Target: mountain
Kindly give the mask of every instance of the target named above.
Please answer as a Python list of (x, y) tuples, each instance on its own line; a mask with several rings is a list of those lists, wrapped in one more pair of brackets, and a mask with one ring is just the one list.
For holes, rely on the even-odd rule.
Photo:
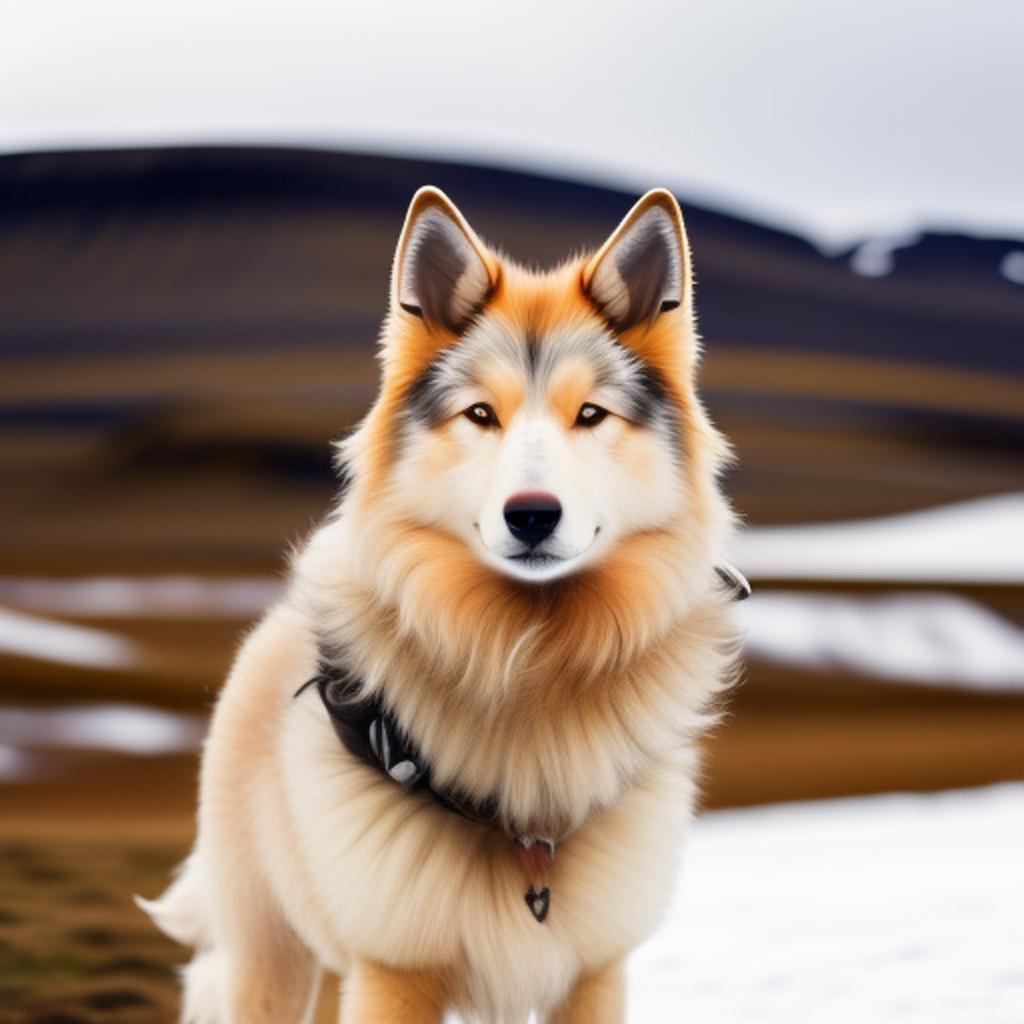
[[(333, 485), (327, 441), (351, 425), (371, 401), (375, 386), (374, 343), (384, 309), (392, 251), (410, 195), (426, 181), (448, 190), (483, 235), (525, 262), (545, 264), (605, 238), (635, 198), (613, 190), (489, 167), (298, 149), (196, 148), (38, 153), (0, 157), (0, 514), (0, 572), (205, 564), (207, 560), (263, 569), (276, 565), (282, 537), (300, 534), (329, 501)], [(893, 513), (1024, 488), (1024, 289), (998, 270), (1017, 244), (933, 234), (891, 249), (888, 273), (870, 278), (851, 269), (852, 252), (828, 256), (800, 237), (684, 201), (696, 264), (700, 325), (706, 348), (701, 384), (713, 415), (736, 444), (740, 463), (727, 482), (741, 512), (756, 524), (822, 520)]]
[[(0, 158), (0, 248), (5, 292), (0, 355), (59, 347), (64, 336), (74, 349), (110, 347), (124, 331), (131, 346), (157, 346), (177, 328), (228, 341), (232, 333), (265, 336), (302, 330), (359, 344), (370, 340), (381, 311), (383, 289), (352, 302), (331, 272), (384, 276), (389, 250), (412, 191), (428, 180), (448, 190), (484, 233), (523, 261), (548, 264), (576, 247), (598, 244), (634, 197), (609, 189), (492, 168), (329, 152), (276, 149), (202, 148), (25, 154)], [(686, 214), (700, 281), (700, 312), (705, 335), (722, 343), (881, 355), (1024, 374), (1024, 355), (1018, 343), (1024, 324), (1024, 290), (999, 273), (1000, 262), (1024, 243), (928, 233), (912, 244), (892, 247), (892, 273), (868, 279), (850, 271), (851, 252), (828, 258), (797, 236), (687, 203)], [(274, 298), (293, 280), (304, 289), (335, 286), (334, 299), (321, 295), (322, 307), (289, 309), (288, 324), (276, 325)], [(226, 311), (224, 288), (246, 294), (241, 307)], [(379, 217), (381, 230), (369, 239), (358, 230)], [(117, 274), (103, 273), (105, 255), (117, 263)]]

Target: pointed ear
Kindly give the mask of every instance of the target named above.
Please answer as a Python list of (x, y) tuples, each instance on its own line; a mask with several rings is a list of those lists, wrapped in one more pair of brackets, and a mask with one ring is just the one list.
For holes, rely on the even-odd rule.
[(584, 289), (616, 331), (623, 332), (641, 323), (650, 324), (662, 313), (690, 303), (690, 268), (689, 249), (680, 209), (673, 195), (665, 189), (656, 189), (649, 192), (638, 201), (610, 237), (584, 268), (582, 280)]
[(443, 192), (431, 186), (425, 186), (417, 191), (411, 203), (397, 248), (393, 271), (392, 302), (408, 314), (422, 318), (430, 328), (440, 327), (458, 335), (489, 298), (497, 279), (497, 265), (459, 211)]

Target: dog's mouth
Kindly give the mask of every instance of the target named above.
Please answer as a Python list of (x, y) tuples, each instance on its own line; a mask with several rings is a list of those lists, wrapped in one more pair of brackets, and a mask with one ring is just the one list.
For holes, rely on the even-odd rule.
[(525, 551), (505, 557), (514, 562), (530, 566), (542, 566), (556, 564), (564, 561), (573, 556), (565, 556), (542, 551), (530, 550)]
[(526, 551), (501, 557), (503, 571), (517, 578), (530, 582), (546, 582), (569, 574), (576, 566), (576, 564), (582, 557), (589, 548), (576, 554), (562, 555), (540, 551)]
[(497, 568), (507, 574), (529, 582), (545, 582), (567, 575), (575, 570), (593, 546), (600, 532), (600, 525), (595, 530), (590, 542), (578, 551), (561, 551), (542, 545), (532, 548), (524, 547), (510, 553), (493, 551), (480, 539), (489, 561)]

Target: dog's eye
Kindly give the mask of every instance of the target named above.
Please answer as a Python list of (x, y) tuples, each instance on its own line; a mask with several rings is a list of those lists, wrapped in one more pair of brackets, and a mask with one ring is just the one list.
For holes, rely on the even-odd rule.
[(496, 427), (500, 425), (498, 418), (493, 408), (488, 403), (476, 403), (464, 411), (463, 415), (479, 426), (484, 427)]
[(609, 411), (592, 403), (584, 403), (580, 408), (574, 425), (581, 427), (593, 427), (605, 419)]

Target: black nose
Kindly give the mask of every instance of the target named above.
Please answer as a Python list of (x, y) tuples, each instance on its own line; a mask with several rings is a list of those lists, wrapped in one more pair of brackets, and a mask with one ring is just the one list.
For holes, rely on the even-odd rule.
[(512, 496), (504, 506), (504, 517), (509, 530), (515, 538), (532, 548), (538, 545), (553, 533), (562, 515), (562, 508), (557, 498), (552, 494), (540, 492), (524, 492)]

